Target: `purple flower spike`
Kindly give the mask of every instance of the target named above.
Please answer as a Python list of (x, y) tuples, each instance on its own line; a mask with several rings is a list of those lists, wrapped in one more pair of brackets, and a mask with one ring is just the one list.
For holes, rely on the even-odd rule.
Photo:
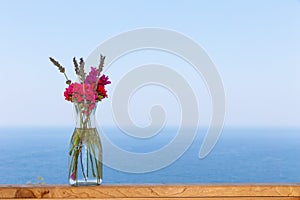
[(91, 70), (86, 78), (84, 83), (89, 84), (96, 83), (97, 81), (97, 77), (98, 77), (100, 73), (99, 72), (96, 68), (92, 67), (91, 66)]

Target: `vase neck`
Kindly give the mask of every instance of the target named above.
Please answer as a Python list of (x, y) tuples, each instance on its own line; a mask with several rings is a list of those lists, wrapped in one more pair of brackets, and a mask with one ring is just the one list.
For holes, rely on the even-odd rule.
[(83, 129), (92, 128), (96, 128), (96, 122), (95, 113), (97, 106), (97, 104), (96, 103), (92, 104), (86, 103), (74, 103), (74, 107), (75, 123), (75, 127), (78, 128)]

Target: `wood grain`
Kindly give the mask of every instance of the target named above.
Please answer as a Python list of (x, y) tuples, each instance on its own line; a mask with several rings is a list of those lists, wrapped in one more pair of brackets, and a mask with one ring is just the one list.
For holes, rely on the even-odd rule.
[(239, 199), (246, 200), (251, 199), (255, 200), (260, 199), (270, 199), (275, 200), (280, 199), (285, 200), (287, 199), (300, 200), (300, 185), (105, 185), (89, 187), (74, 187), (63, 185), (55, 185), (35, 186), (26, 185), (22, 186), (8, 185), (2, 185), (0, 188), (0, 199), (12, 199), (16, 198), (21, 199), (27, 198), (50, 199), (111, 199), (127, 200), (132, 199), (136, 200), (145, 199), (165, 199), (163, 200), (172, 199), (199, 199), (203, 200), (207, 199), (212, 200), (218, 200), (222, 199), (227, 200), (235, 200)]

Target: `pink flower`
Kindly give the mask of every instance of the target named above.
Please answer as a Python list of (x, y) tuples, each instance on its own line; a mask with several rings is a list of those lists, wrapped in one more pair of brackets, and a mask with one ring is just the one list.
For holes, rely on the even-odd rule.
[(74, 92), (75, 93), (82, 94), (83, 92), (83, 85), (79, 83), (74, 83), (73, 93)]
[(88, 111), (90, 112), (94, 109), (96, 104), (95, 103), (91, 103), (90, 105), (89, 103)]
[(76, 83), (76, 82), (69, 85), (69, 87), (65, 89), (64, 95), (66, 100), (68, 101), (80, 103), (84, 102), (85, 106), (85, 110), (82, 112), (86, 113), (90, 113), (91, 110), (95, 107), (95, 103), (102, 100), (103, 98), (107, 98), (107, 92), (105, 89), (105, 85), (112, 83), (109, 80), (108, 76), (102, 75), (97, 82), (97, 79), (99, 75), (99, 71), (96, 68), (92, 67), (90, 72), (85, 81), (85, 83)]

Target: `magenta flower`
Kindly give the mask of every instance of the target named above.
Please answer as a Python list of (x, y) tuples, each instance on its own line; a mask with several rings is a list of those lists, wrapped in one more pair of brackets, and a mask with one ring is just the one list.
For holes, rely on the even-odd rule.
[(75, 180), (75, 172), (72, 172), (72, 173), (70, 177), (72, 180)]
[(98, 77), (100, 73), (99, 72), (96, 68), (92, 67), (91, 66), (91, 70), (86, 78), (84, 83), (88, 84), (92, 84), (97, 82), (97, 77)]
[(99, 85), (103, 85), (104, 86), (111, 83), (109, 80), (108, 76), (106, 76), (103, 74), (100, 78), (98, 84)]

